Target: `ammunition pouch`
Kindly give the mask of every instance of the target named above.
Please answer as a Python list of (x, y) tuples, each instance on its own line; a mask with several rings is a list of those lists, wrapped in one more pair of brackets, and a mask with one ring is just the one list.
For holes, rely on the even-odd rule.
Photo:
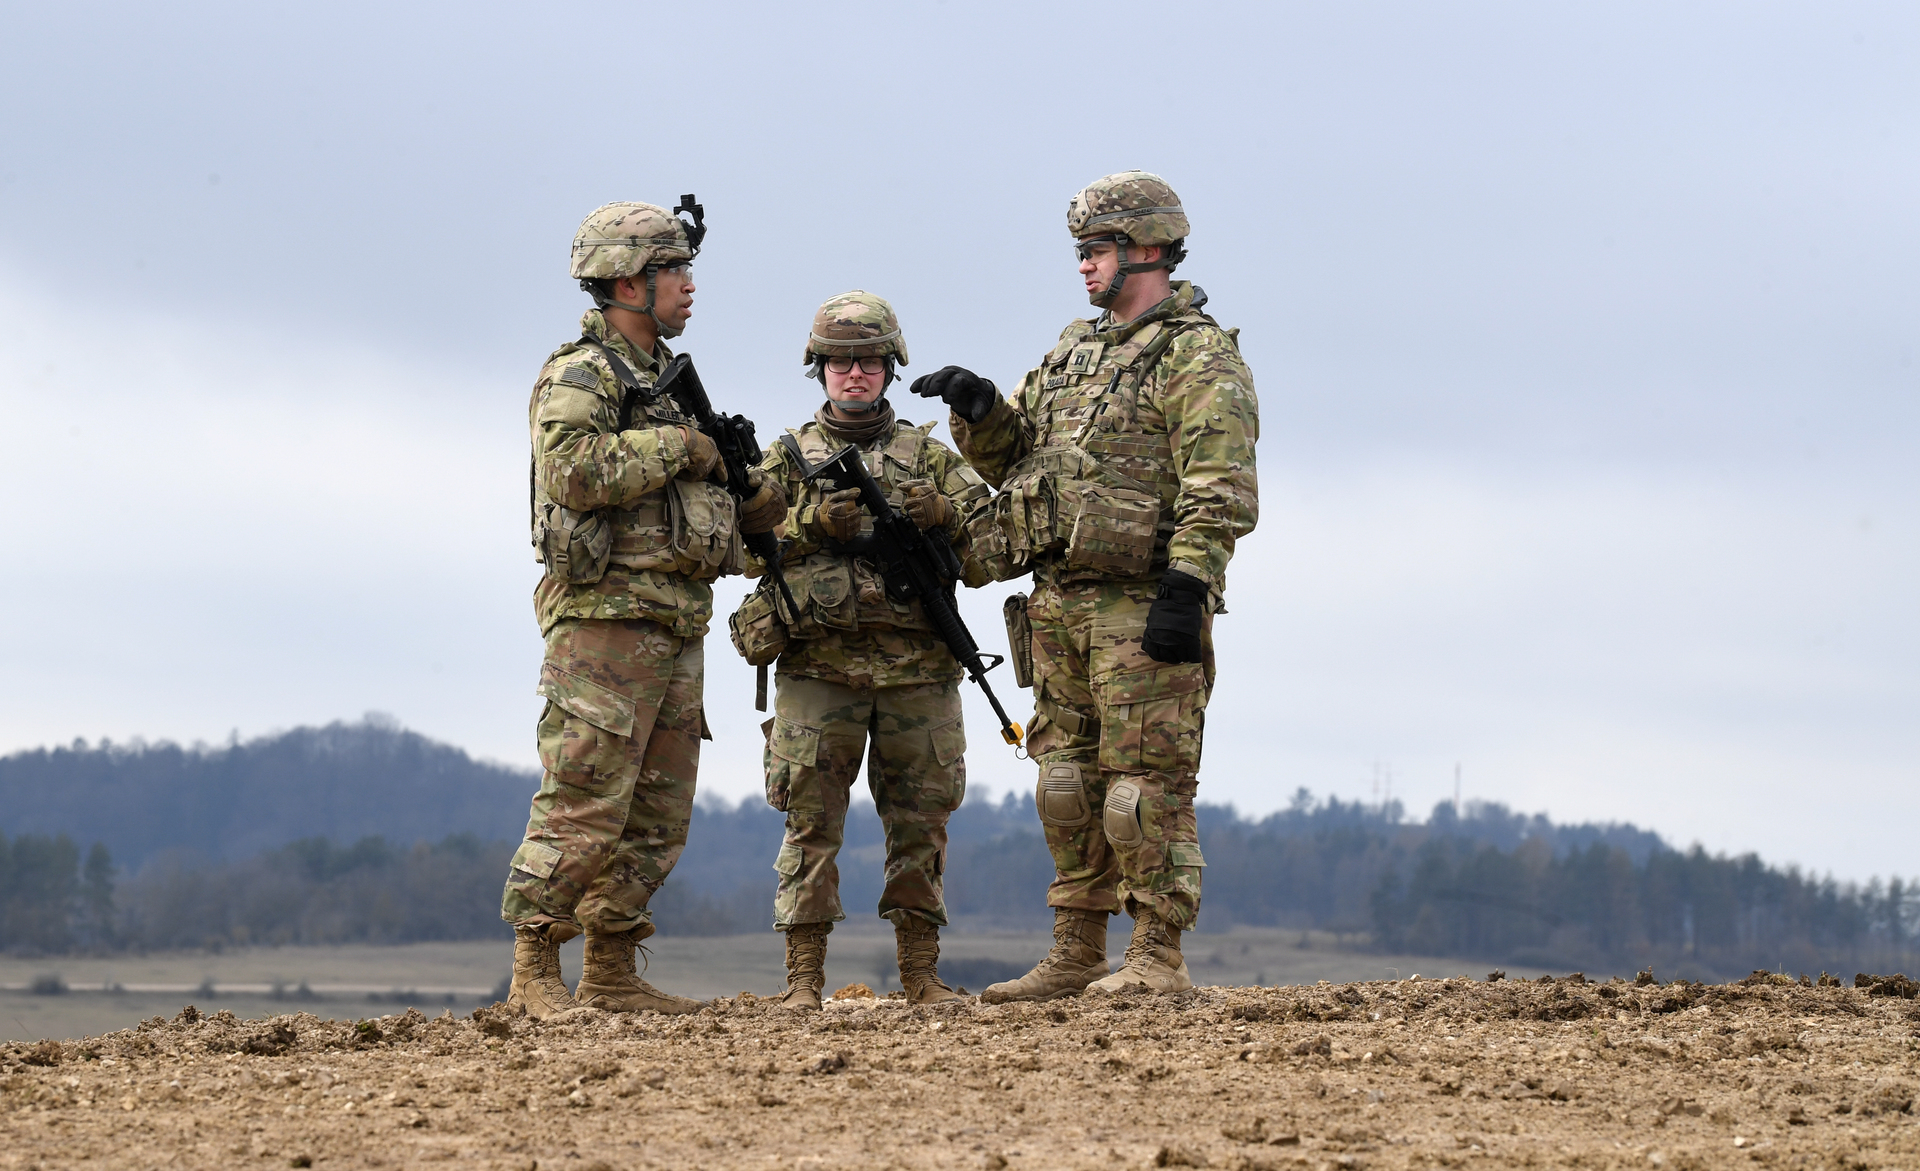
[(1073, 516), (1065, 544), (1065, 561), (1068, 571), (1089, 570), (1116, 577), (1138, 577), (1147, 573), (1152, 564), (1161, 506), (1159, 498), (1142, 492), (1079, 481), (1060, 484), (1060, 517)]
[(745, 563), (733, 498), (724, 487), (707, 481), (692, 482), (675, 479), (666, 488), (668, 530), (675, 571), (699, 581), (741, 572)]
[(1031, 571), (1039, 560), (1058, 556), (1066, 572), (1121, 578), (1147, 577), (1172, 528), (1162, 533), (1163, 500), (1143, 484), (1108, 468), (1083, 448), (1068, 445), (1044, 449), (1025, 460), (1001, 492), (969, 518), (970, 555), (995, 580), (1006, 580)]
[(580, 512), (549, 502), (540, 504), (536, 513), (534, 542), (548, 577), (570, 584), (588, 584), (599, 581), (607, 572), (614, 541), (614, 527), (601, 510)]
[(730, 637), (735, 649), (749, 665), (758, 667), (774, 662), (786, 647), (788, 640), (788, 630), (780, 615), (776, 591), (768, 583), (749, 594), (738, 609), (729, 618)]

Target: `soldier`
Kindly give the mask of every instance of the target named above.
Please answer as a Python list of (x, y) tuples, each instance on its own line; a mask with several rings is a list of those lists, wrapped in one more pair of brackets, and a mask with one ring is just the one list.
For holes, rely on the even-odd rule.
[[(1041, 768), (1036, 803), (1057, 872), (1047, 900), (1055, 910), (1054, 947), (1027, 976), (986, 988), (984, 1001), (1026, 1000), (1136, 986), (1167, 992), (1191, 987), (1179, 940), (1196, 922), (1203, 866), (1194, 811), (1204, 712), (1215, 672), (1210, 615), (1220, 608), (1234, 543), (1256, 526), (1257, 399), (1236, 338), (1202, 311), (1204, 292), (1169, 275), (1186, 256), (1187, 219), (1173, 190), (1158, 176), (1133, 170), (1100, 179), (1072, 198), (1067, 218), (1085, 287), (1100, 317), (1072, 322), (1040, 365), (1026, 374), (1008, 401), (984, 378), (952, 365), (915, 381), (912, 391), (947, 402), (956, 444), (999, 494), (970, 520), (973, 557), (999, 580), (1033, 572), (1034, 594), (1024, 607), (1009, 603), (1010, 639), (1031, 645), (1036, 711), (1028, 747)], [(1122, 969), (1107, 973), (1107, 915), (1125, 908), (1135, 924)]]
[(785, 522), (784, 572), (803, 613), (785, 616), (765, 582), (731, 619), (736, 647), (755, 666), (777, 659), (775, 717), (767, 724), (766, 793), (771, 806), (786, 813), (786, 833), (773, 867), (778, 873), (773, 926), (785, 934), (788, 986), (781, 1001), (792, 1010), (819, 1009), (827, 935), (845, 915), (839, 900), (837, 865), (852, 784), (871, 739), (868, 782), (886, 833), (885, 883), (878, 912), (894, 924), (901, 984), (914, 1003), (935, 1003), (959, 998), (937, 975), (938, 929), (947, 923), (942, 891), (948, 816), (964, 799), (965, 777), (960, 666), (927, 619), (920, 601), (890, 598), (875, 560), (860, 552), (874, 525), (861, 510), (857, 489), (834, 490), (802, 479), (812, 464), (853, 443), (893, 502), (922, 530), (940, 530), (963, 552), (963, 517), (990, 492), (977, 474), (922, 427), (898, 419), (884, 392), (909, 356), (892, 307), (881, 297), (857, 289), (828, 300), (815, 316), (803, 358), (828, 399), (810, 422), (773, 443), (763, 467), (794, 504)]
[[(698, 209), (691, 224), (655, 204), (610, 203), (587, 216), (573, 242), (571, 272), (596, 304), (581, 318), (582, 337), (555, 350), (542, 369), (530, 399), (532, 538), (546, 572), (535, 591), (535, 609), (546, 647), (538, 691), (547, 701), (536, 732), (544, 775), (505, 886), (502, 913), (517, 937), (509, 1001), (540, 1019), (581, 1004), (611, 1011), (691, 1012), (702, 1003), (656, 990), (636, 972), (635, 948), (654, 932), (647, 905), (675, 864), (687, 838), (701, 738), (709, 738), (703, 712), (703, 640), (712, 612), (711, 580), (743, 568), (740, 532), (770, 531), (786, 513), (782, 490), (755, 469), (757, 492), (737, 510), (729, 492), (710, 480), (720, 465), (718, 449), (670, 399), (652, 397), (649, 390), (672, 356), (664, 341), (680, 334), (689, 319), (694, 289), (690, 266), (705, 233)], [(584, 968), (576, 1000), (559, 977), (558, 945), (585, 930)]]

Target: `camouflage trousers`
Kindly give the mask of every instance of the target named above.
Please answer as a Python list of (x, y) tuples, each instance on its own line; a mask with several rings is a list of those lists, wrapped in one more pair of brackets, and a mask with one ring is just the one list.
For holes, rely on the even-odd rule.
[(1047, 895), (1050, 906), (1114, 912), (1145, 906), (1184, 931), (1196, 923), (1204, 862), (1199, 846), (1194, 808), (1205, 710), (1214, 676), (1210, 615), (1203, 632), (1204, 663), (1165, 665), (1146, 657), (1141, 644), (1154, 583), (1094, 582), (1039, 585), (1027, 605), (1032, 627), (1036, 710), (1027, 748), (1041, 769), (1036, 802), (1057, 873)]
[(652, 926), (647, 906), (678, 860), (688, 837), (703, 727), (704, 648), (702, 638), (675, 638), (665, 626), (645, 620), (570, 619), (559, 622), (548, 632), (539, 690), (548, 700), (538, 725), (538, 749), (544, 772), (521, 846), (513, 857), (502, 903), (502, 918), (516, 926), (558, 922), (605, 934)]
[(852, 784), (871, 739), (868, 782), (885, 834), (886, 860), (879, 914), (887, 919), (908, 912), (942, 927), (948, 923), (942, 894), (948, 819), (965, 795), (963, 707), (957, 681), (863, 690), (811, 677), (778, 675), (774, 718), (769, 724), (765, 756), (767, 802), (786, 814), (785, 838), (773, 866), (779, 876), (773, 917), (775, 928), (845, 919), (838, 891), (837, 853), (842, 846)]

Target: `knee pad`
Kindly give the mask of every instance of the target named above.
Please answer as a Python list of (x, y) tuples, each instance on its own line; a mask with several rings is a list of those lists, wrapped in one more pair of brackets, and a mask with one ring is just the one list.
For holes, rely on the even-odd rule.
[(1081, 764), (1074, 762), (1059, 762), (1042, 765), (1036, 797), (1036, 807), (1043, 824), (1060, 828), (1077, 828), (1090, 823), (1092, 814), (1084, 785)]
[(1116, 848), (1129, 849), (1139, 846), (1145, 838), (1140, 818), (1142, 791), (1139, 785), (1131, 780), (1119, 780), (1110, 785), (1104, 806), (1103, 827), (1106, 837)]

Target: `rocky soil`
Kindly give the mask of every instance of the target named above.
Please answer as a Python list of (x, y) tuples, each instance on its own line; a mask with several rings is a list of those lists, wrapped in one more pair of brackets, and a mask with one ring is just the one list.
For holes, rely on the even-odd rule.
[(1811, 987), (1759, 975), (1735, 985), (1419, 980), (1274, 988), (1205, 988), (1177, 995), (926, 1009), (852, 994), (803, 1019), (744, 993), (689, 1017), (614, 1016), (583, 1009), (542, 1024), (491, 1007), (464, 1018), (409, 1013), (354, 1022), (295, 1015), (252, 1021), (194, 1011), (95, 1038), (0, 1048), (0, 1167), (405, 1167), (428, 1164), (583, 1171), (652, 1167), (856, 1168), (1363, 1167), (1919, 1167), (1920, 1004), (1912, 981)]

